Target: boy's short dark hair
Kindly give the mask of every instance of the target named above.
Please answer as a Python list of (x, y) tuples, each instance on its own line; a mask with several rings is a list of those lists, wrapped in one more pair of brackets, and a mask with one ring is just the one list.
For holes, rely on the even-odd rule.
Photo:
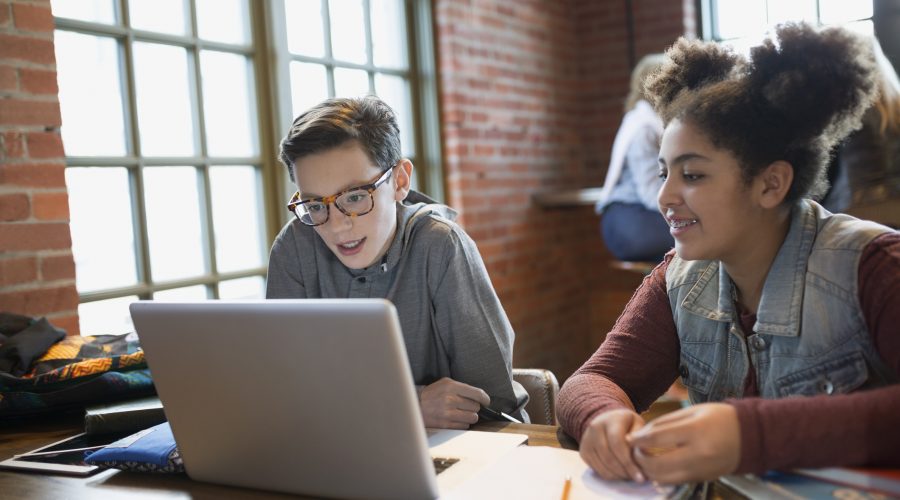
[(377, 96), (368, 96), (356, 98), (332, 98), (324, 101), (306, 111), (295, 119), (286, 137), (281, 141), (279, 158), (288, 170), (291, 180), (295, 180), (294, 164), (296, 160), (305, 156), (326, 151), (341, 146), (350, 141), (357, 141), (378, 169), (386, 170), (394, 166), (401, 158), (401, 152), (399, 128), (393, 110)]
[(842, 28), (816, 29), (805, 23), (789, 23), (776, 28), (777, 42), (769, 38), (753, 49), (749, 60), (716, 43), (679, 39), (666, 53), (667, 59), (661, 71), (648, 79), (646, 89), (650, 99), (666, 124), (675, 119), (686, 121), (699, 128), (715, 146), (731, 151), (739, 161), (744, 179), (748, 182), (768, 165), (777, 160), (789, 161), (794, 171), (794, 180), (786, 196), (787, 202), (822, 193), (827, 186), (825, 171), (831, 150), (835, 144), (861, 125), (861, 118), (876, 94), (874, 58), (864, 39)]

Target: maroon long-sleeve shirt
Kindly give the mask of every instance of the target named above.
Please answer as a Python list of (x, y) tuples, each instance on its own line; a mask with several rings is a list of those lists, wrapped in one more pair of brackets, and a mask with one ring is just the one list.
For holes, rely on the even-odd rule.
[[(868, 465), (900, 466), (900, 384), (851, 394), (779, 399), (759, 399), (755, 380), (747, 380), (744, 398), (725, 401), (736, 408), (741, 429), (740, 472), (762, 472), (766, 470), (799, 467)], [(665, 272), (672, 257), (671, 253), (644, 281), (635, 293), (604, 342), (591, 358), (566, 381), (560, 393), (557, 409), (561, 426), (579, 441), (590, 420), (601, 412), (618, 408), (645, 410), (677, 378), (680, 349), (675, 323), (666, 291)], [(895, 373), (900, 374), (900, 231), (881, 235), (868, 244), (862, 253), (859, 266), (859, 298), (866, 324), (880, 356)], [(756, 314), (742, 314), (741, 321), (744, 331), (751, 331)]]

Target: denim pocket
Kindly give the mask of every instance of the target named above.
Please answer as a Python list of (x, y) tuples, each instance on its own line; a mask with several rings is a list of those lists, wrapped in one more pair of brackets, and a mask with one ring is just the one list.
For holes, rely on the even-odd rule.
[(799, 395), (807, 396), (829, 394), (846, 394), (860, 387), (867, 381), (869, 376), (866, 362), (862, 352), (856, 351), (848, 354), (842, 353), (835, 355), (810, 367), (794, 372), (780, 378), (776, 382), (776, 387), (780, 397)]
[(685, 387), (692, 393), (692, 400), (707, 400), (709, 395), (714, 378), (714, 371), (711, 366), (685, 351), (685, 346), (682, 346), (679, 368), (679, 374)]

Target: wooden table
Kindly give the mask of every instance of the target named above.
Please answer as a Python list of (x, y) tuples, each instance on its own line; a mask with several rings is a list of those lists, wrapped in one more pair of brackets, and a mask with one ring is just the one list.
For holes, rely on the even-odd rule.
[[(0, 470), (0, 498), (55, 499), (118, 499), (125, 498), (238, 499), (299, 498), (289, 495), (217, 485), (193, 481), (184, 475), (151, 474), (109, 470), (87, 477), (78, 477)], [(13, 423), (0, 422), (0, 460), (35, 449), (83, 431), (83, 415), (74, 414)], [(535, 446), (549, 446), (577, 449), (577, 443), (556, 426), (491, 422), (475, 425), (474, 430), (521, 433), (529, 436), (528, 444)]]

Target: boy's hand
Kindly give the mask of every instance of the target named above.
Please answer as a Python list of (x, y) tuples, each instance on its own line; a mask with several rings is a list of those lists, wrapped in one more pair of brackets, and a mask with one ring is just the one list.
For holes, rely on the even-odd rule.
[(629, 441), (634, 448), (635, 459), (649, 479), (668, 484), (712, 480), (720, 476), (733, 473), (739, 464), (740, 454), (740, 426), (735, 408), (729, 404), (719, 403), (703, 403), (659, 417), (637, 432), (629, 436)]
[(627, 435), (636, 431), (644, 426), (644, 419), (634, 411), (623, 409), (619, 409), (602, 413), (591, 420), (581, 439), (579, 452), (583, 460), (605, 480), (632, 480), (643, 482), (644, 478), (638, 465), (632, 457), (632, 448), (626, 440)]
[(435, 428), (460, 429), (468, 429), (470, 425), (478, 421), (478, 412), (481, 406), (489, 406), (490, 399), (486, 392), (481, 389), (445, 377), (425, 387), (420, 394), (420, 407), (425, 426)]

